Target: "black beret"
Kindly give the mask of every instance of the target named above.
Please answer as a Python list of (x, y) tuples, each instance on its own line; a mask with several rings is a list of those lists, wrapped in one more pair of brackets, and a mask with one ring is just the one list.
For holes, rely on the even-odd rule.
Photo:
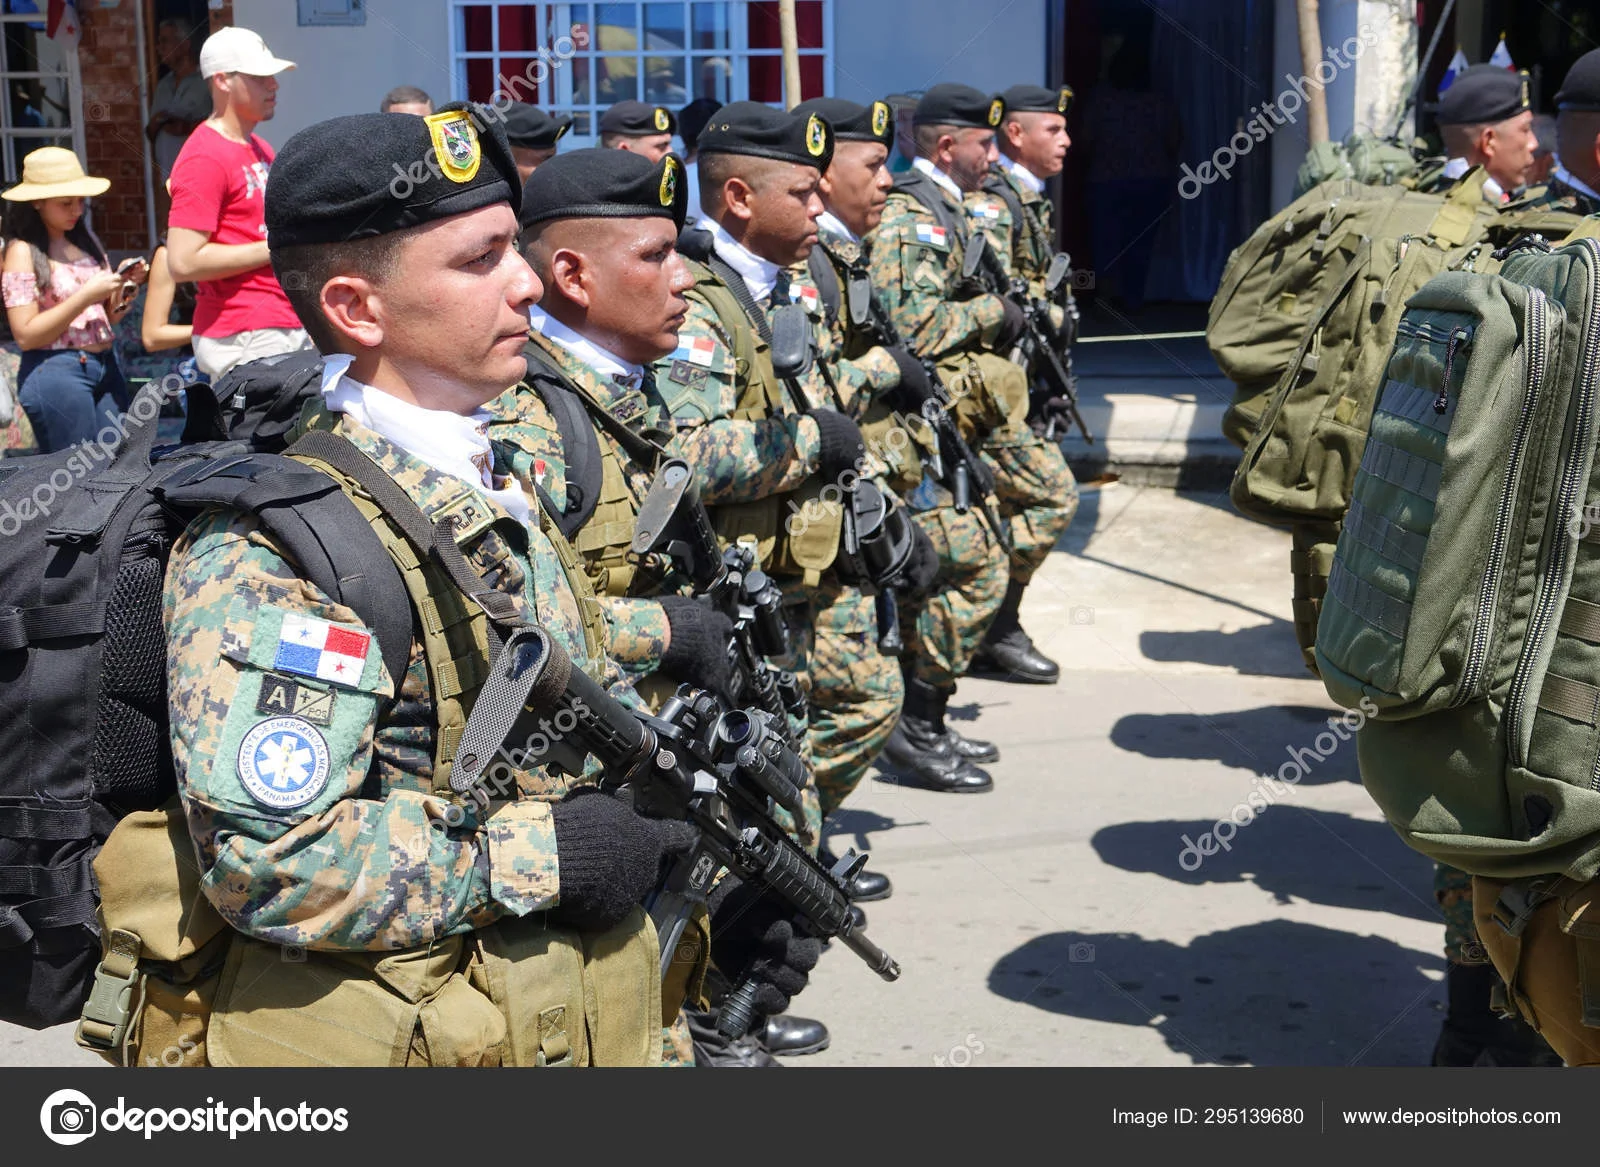
[(557, 142), (571, 127), (573, 120), (569, 115), (553, 116), (527, 103), (516, 102), (511, 104), (504, 113), (504, 126), (508, 142), (513, 146), (539, 150), (555, 148)]
[(457, 102), (427, 117), (390, 113), (352, 114), (316, 123), (294, 134), (277, 154), (270, 171), (265, 196), (265, 221), (269, 245), (275, 248), (304, 244), (340, 242), (378, 236), (507, 201), (515, 213), (520, 207), (520, 182), (501, 121), (492, 107)]
[(646, 136), (676, 132), (677, 122), (671, 111), (665, 107), (629, 100), (613, 104), (600, 118), (598, 130), (602, 133), (614, 133), (629, 136)]
[(721, 102), (712, 98), (699, 98), (691, 102), (680, 111), (678, 117), (679, 133), (686, 145), (693, 149), (700, 135), (712, 117), (722, 106)]
[(1525, 71), (1514, 71), (1488, 64), (1470, 66), (1457, 77), (1438, 102), (1437, 120), (1442, 125), (1471, 125), (1501, 122), (1531, 107), (1529, 77)]
[(961, 127), (990, 128), (998, 127), (1003, 119), (1005, 104), (1003, 97), (987, 95), (972, 87), (953, 83), (943, 83), (931, 87), (917, 103), (913, 120), (915, 125), (948, 125)]
[(1558, 110), (1600, 111), (1600, 49), (1594, 49), (1580, 56), (1569, 69), (1554, 99)]
[(868, 107), (843, 99), (822, 97), (812, 99), (797, 105), (792, 112), (800, 116), (819, 115), (830, 125), (837, 140), (876, 142), (892, 146), (895, 134), (890, 106), (885, 102), (875, 101)]
[(1000, 95), (1008, 112), (1029, 112), (1065, 114), (1069, 112), (1075, 92), (1068, 86), (1053, 88), (1025, 84), (1013, 86)]
[(683, 162), (670, 153), (654, 164), (635, 152), (590, 148), (562, 153), (538, 168), (524, 186), (519, 223), (524, 229), (553, 219), (662, 217), (672, 219), (681, 231), (687, 214), (687, 194)]
[(825, 172), (832, 160), (834, 135), (829, 123), (817, 113), (803, 115), (778, 110), (759, 102), (742, 101), (723, 106), (700, 136), (699, 149), (702, 154), (725, 153), (768, 158), (810, 166)]

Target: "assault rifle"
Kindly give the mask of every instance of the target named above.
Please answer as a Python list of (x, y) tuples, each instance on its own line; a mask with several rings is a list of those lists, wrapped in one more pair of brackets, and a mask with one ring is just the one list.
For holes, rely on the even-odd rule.
[(662, 462), (637, 515), (634, 538), (629, 549), (630, 557), (646, 564), (653, 556), (663, 558), (690, 580), (696, 596), (704, 596), (734, 623), (734, 635), (727, 649), (733, 690), (726, 695), (734, 707), (754, 705), (772, 716), (783, 727), (786, 713), (803, 722), (807, 715), (807, 699), (794, 672), (772, 669), (764, 658), (786, 656), (790, 645), (781, 609), (783, 592), (759, 567), (756, 549), (740, 543), (721, 549), (687, 461), (673, 457)]
[[(1037, 383), (1030, 386), (1031, 404), (1030, 413), (1047, 440), (1057, 440), (1063, 421), (1070, 421), (1090, 445), (1095, 441), (1079, 411), (1076, 375), (1072, 367), (1071, 344), (1076, 338), (1076, 303), (1066, 303), (1063, 328), (1058, 331), (1051, 320), (1049, 302), (1031, 298), (1026, 280), (1008, 274), (992, 246), (981, 232), (973, 232), (964, 255), (963, 279), (978, 279), (987, 292), (1010, 300), (1023, 311), (1027, 325), (1012, 358), (1030, 372)], [(1070, 259), (1059, 254), (1047, 274), (1045, 289), (1049, 296), (1055, 297), (1070, 271)]]
[[(503, 712), (518, 710), (509, 731), (502, 728), (507, 718), (468, 719), (451, 779), (453, 789), (473, 791), (506, 742), (533, 736), (532, 725), (555, 726), (537, 763), (577, 776), (591, 755), (605, 771), (601, 786), (627, 800), (644, 816), (685, 820), (700, 828), (699, 840), (690, 853), (675, 860), (665, 882), (646, 904), (659, 934), (663, 975), (669, 970), (688, 920), (710, 891), (719, 867), (785, 902), (804, 929), (820, 939), (838, 939), (888, 982), (900, 977), (899, 964), (864, 935), (852, 920), (849, 884), (868, 858), (851, 851), (831, 868), (819, 864), (788, 836), (773, 815), (775, 805), (800, 818), (805, 767), (774, 725), (782, 720), (755, 708), (725, 712), (715, 697), (684, 685), (654, 716), (625, 708), (571, 661), (564, 649), (540, 626), (524, 626), (508, 637), (477, 700)], [(732, 1039), (743, 1036), (752, 1025), (757, 982), (747, 978), (726, 997), (717, 1028)]]
[[(951, 410), (954, 403), (939, 376), (936, 366), (925, 358), (917, 357), (933, 389), (932, 393), (919, 397), (906, 385), (901, 390), (908, 397), (903, 403), (929, 424), (937, 440), (939, 453), (929, 461), (934, 475), (951, 493), (957, 513), (964, 514), (970, 510), (975, 488), (986, 521), (999, 542), (1009, 551), (1011, 544), (1009, 527), (1000, 519), (993, 502), (995, 489), (994, 474), (967, 443)], [(876, 295), (868, 293), (869, 324), (881, 346), (911, 352)]]

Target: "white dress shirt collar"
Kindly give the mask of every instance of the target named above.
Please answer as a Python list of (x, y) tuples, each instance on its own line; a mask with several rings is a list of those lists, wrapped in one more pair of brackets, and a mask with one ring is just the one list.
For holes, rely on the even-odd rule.
[(859, 243), (860, 239), (840, 220), (830, 212), (826, 211), (818, 218), (818, 227), (820, 232), (833, 235), (853, 243)]
[(559, 320), (535, 306), (530, 315), (532, 329), (563, 348), (577, 361), (592, 370), (602, 378), (637, 389), (642, 383), (645, 370), (643, 366), (626, 362), (608, 350), (576, 332)]
[(766, 301), (775, 287), (779, 266), (755, 255), (733, 238), (720, 223), (708, 218), (703, 225), (708, 227), (713, 238), (713, 247), (717, 255), (744, 279), (752, 297), (758, 304)]
[(1562, 165), (1557, 164), (1552, 177), (1557, 180), (1592, 199), (1600, 201), (1600, 193), (1581, 181)]
[(999, 166), (1019, 182), (1024, 188), (1036, 194), (1042, 194), (1046, 186), (1045, 181), (1037, 177), (1027, 168), (1018, 162), (1001, 153), (999, 157)]
[(931, 179), (958, 203), (963, 202), (963, 196), (961, 190), (950, 177), (926, 158), (916, 158), (913, 163), (913, 167)]

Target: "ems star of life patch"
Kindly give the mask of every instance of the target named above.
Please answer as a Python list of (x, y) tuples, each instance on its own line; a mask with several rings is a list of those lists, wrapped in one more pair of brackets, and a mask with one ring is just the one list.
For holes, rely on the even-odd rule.
[(350, 685), (359, 684), (372, 638), (367, 633), (339, 627), (327, 621), (287, 612), (283, 618), (273, 667), (280, 670)]
[(948, 246), (948, 238), (946, 230), (941, 226), (919, 223), (915, 227), (918, 242), (943, 248)]
[(294, 809), (310, 803), (326, 788), (330, 773), (329, 747), (321, 733), (306, 719), (290, 716), (272, 718), (259, 723), (246, 733), (239, 747), (237, 770), (241, 782), (250, 796), (263, 805), (278, 810)]
[(682, 360), (699, 367), (708, 368), (713, 366), (717, 343), (710, 337), (701, 336), (680, 339), (680, 344), (671, 357), (674, 361)]

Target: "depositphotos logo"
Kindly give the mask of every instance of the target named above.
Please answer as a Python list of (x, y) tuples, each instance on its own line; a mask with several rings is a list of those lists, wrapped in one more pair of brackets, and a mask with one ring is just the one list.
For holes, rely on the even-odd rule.
[(50, 1094), (40, 1108), (40, 1124), (47, 1138), (60, 1145), (76, 1145), (99, 1133), (125, 1132), (141, 1134), (147, 1140), (162, 1132), (227, 1134), (231, 1141), (243, 1133), (346, 1132), (349, 1126), (347, 1108), (313, 1108), (307, 1103), (275, 1110), (264, 1105), (258, 1095), (251, 1106), (229, 1107), (226, 1102), (207, 1097), (205, 1106), (164, 1108), (128, 1107), (120, 1095), (114, 1106), (101, 1111), (89, 1097), (77, 1090), (63, 1089)]

